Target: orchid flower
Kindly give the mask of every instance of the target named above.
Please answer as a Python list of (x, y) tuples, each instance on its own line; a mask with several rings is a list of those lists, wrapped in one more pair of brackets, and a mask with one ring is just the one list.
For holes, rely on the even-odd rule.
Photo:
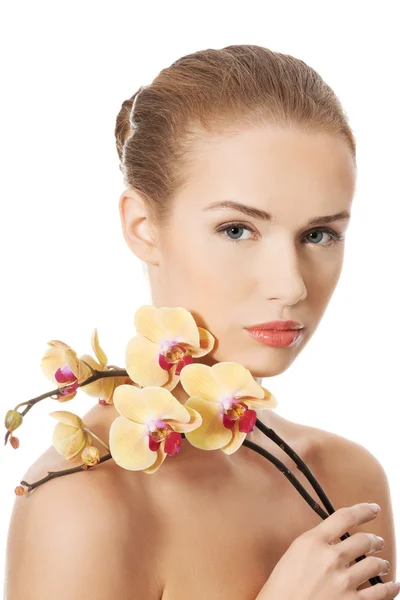
[(173, 390), (179, 382), (179, 376), (182, 368), (191, 363), (193, 359), (206, 355), (214, 348), (215, 338), (206, 330), (198, 326), (190, 312), (183, 308), (177, 307), (173, 308), (167, 307), (156, 308), (150, 305), (144, 305), (135, 312), (135, 325), (137, 333), (128, 343), (126, 350), (126, 370), (131, 380), (142, 386), (157, 386), (162, 387), (169, 391)]
[(183, 406), (197, 410), (202, 418), (202, 424), (194, 430), (185, 434), (187, 439), (195, 447), (206, 450), (220, 449), (230, 455), (240, 447), (248, 433), (253, 431), (257, 416), (254, 409), (269, 409), (277, 407), (277, 401), (270, 391), (258, 384), (247, 369), (238, 363), (230, 362), (222, 362), (209, 366), (199, 363), (186, 365), (180, 374), (180, 381), (185, 391), (190, 397)]
[[(92, 375), (91, 367), (95, 370), (103, 371), (107, 369), (107, 358), (99, 343), (97, 329), (93, 330), (91, 344), (98, 361), (91, 356), (85, 354), (79, 357), (73, 349), (62, 341), (54, 340), (47, 343), (51, 347), (46, 350), (40, 365), (44, 375), (60, 388), (64, 388), (58, 399), (61, 403), (75, 398), (79, 386)], [(81, 389), (89, 396), (99, 398), (102, 403), (111, 404), (115, 388), (122, 384), (127, 383), (130, 379), (123, 376), (117, 377), (107, 377), (99, 379), (89, 384), (83, 385)]]
[(80, 458), (80, 454), (86, 446), (92, 446), (92, 436), (83, 429), (85, 425), (79, 416), (69, 411), (54, 411), (49, 415), (59, 420), (53, 432), (52, 441), (53, 445), (58, 452), (63, 455), (67, 461), (72, 461), (76, 458)]
[(148, 474), (156, 472), (164, 461), (167, 455), (173, 456), (177, 454), (180, 448), (182, 439), (181, 433), (186, 433), (193, 430), (201, 424), (201, 416), (197, 411), (180, 403), (170, 392), (164, 388), (156, 386), (150, 386), (140, 389), (130, 385), (121, 385), (114, 391), (114, 406), (121, 416), (117, 417), (111, 425), (109, 433), (109, 444), (112, 457), (117, 464), (123, 468), (130, 470), (142, 470)]

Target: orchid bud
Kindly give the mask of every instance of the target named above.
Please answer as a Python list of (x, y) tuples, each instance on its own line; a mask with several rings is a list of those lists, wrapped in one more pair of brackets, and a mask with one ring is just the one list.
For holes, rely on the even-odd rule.
[(82, 452), (81, 454), (81, 458), (85, 465), (90, 466), (94, 466), (100, 462), (100, 454), (98, 448), (97, 448), (93, 446), (86, 446)]
[(23, 421), (23, 416), (17, 411), (11, 409), (7, 411), (5, 419), (5, 426), (7, 430), (11, 432), (18, 428), (22, 423)]
[(19, 447), (19, 438), (16, 437), (11, 434), (10, 437), (10, 443), (13, 448), (16, 449)]

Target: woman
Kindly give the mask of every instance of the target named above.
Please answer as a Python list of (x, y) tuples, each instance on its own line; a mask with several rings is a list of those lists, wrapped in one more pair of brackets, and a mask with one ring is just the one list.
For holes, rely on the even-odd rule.
[[(212, 352), (198, 361), (210, 365), (223, 361), (241, 362), (258, 380), (285, 372), (308, 342), (322, 318), (340, 276), (356, 178), (355, 141), (338, 98), (316, 72), (301, 60), (257, 46), (239, 45), (186, 55), (158, 74), (154, 81), (122, 104), (115, 127), (118, 153), (126, 187), (119, 200), (123, 234), (131, 251), (148, 266), (153, 306), (185, 307), (217, 340)], [(383, 468), (366, 449), (337, 435), (291, 422), (268, 410), (257, 416), (275, 431), (307, 462), (338, 511), (322, 522), (274, 466), (244, 446), (232, 455), (202, 451), (184, 442), (177, 460), (168, 460), (154, 476), (122, 469), (110, 460), (87, 475), (58, 478), (27, 497), (17, 498), (10, 529), (8, 560), (8, 599), (60, 598), (195, 600), (199, 599), (320, 600), (394, 597), (395, 541), (389, 491)], [(95, 406), (82, 419), (103, 440), (118, 413), (114, 407)], [(48, 471), (66, 468), (64, 462), (51, 446), (32, 466), (23, 479), (35, 481)], [(256, 429), (247, 437), (270, 451), (293, 470), (293, 461)], [(297, 321), (300, 331), (265, 333), (265, 327), (280, 327), (273, 321)], [(371, 586), (368, 579), (383, 572), (383, 558), (391, 562), (391, 571), (379, 585)], [(183, 404), (188, 397), (180, 383), (171, 393)], [(366, 502), (378, 502), (382, 511), (375, 519)], [(387, 542), (379, 558), (372, 555), (380, 551), (377, 534)], [(301, 472), (295, 474), (311, 494), (312, 489)], [(352, 536), (342, 543), (338, 538), (351, 528)], [(342, 468), (351, 452), (352, 465)], [(372, 554), (356, 563), (360, 554)]]

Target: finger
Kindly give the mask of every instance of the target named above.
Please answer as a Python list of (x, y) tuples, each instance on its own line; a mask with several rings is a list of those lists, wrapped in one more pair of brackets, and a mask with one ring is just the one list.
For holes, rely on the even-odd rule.
[(382, 584), (379, 583), (375, 585), (357, 592), (357, 596), (358, 600), (391, 600), (398, 596), (400, 587), (396, 586), (395, 582), (390, 582)]
[(364, 555), (376, 553), (382, 551), (383, 547), (379, 537), (371, 533), (358, 532), (342, 541), (341, 539), (338, 544), (336, 544), (337, 557), (338, 563), (342, 566), (344, 566), (360, 557)]
[(356, 563), (347, 569), (346, 576), (348, 583), (348, 589), (354, 589), (371, 578), (376, 576), (385, 575), (389, 573), (390, 568), (386, 560), (376, 557), (370, 556)]
[(375, 519), (377, 515), (373, 511), (369, 503), (362, 503), (349, 507), (344, 507), (337, 510), (315, 528), (314, 529), (315, 534), (319, 536), (321, 540), (329, 544), (331, 544), (351, 529), (360, 525), (366, 523)]

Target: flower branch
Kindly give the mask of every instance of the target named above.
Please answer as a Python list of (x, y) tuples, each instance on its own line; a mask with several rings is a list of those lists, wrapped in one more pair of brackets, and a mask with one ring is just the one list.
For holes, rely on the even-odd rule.
[[(78, 466), (68, 469), (57, 471), (49, 471), (47, 476), (35, 482), (30, 484), (24, 480), (21, 481), (20, 484), (27, 487), (26, 491), (23, 487), (20, 491), (18, 486), (16, 489), (16, 495), (22, 495), (29, 492), (50, 480), (55, 478), (74, 473), (81, 471), (85, 471), (90, 469), (97, 465), (90, 466), (84, 463)], [(113, 458), (110, 453), (102, 456), (97, 464), (99, 464), (111, 459)]]
[[(331, 502), (316, 478), (305, 462), (301, 458), (276, 432), (257, 419), (256, 424), (257, 428), (281, 448), (295, 463), (298, 469), (303, 473), (314, 489), (323, 503), (328, 512), (328, 514), (323, 511), (318, 503), (313, 500), (312, 498), (285, 465), (275, 457), (267, 451), (261, 448), (249, 440), (246, 439), (243, 444), (259, 453), (275, 464), (291, 482), (301, 495), (321, 518), (326, 519), (329, 515), (333, 514), (335, 510)], [(371, 585), (382, 582), (381, 578), (379, 576), (370, 578)], [(351, 536), (347, 531), (339, 538), (343, 541)], [(355, 558), (357, 562), (364, 559), (365, 555)], [(306, 495), (304, 495), (303, 490), (305, 491)], [(313, 504), (310, 503), (310, 499)]]

